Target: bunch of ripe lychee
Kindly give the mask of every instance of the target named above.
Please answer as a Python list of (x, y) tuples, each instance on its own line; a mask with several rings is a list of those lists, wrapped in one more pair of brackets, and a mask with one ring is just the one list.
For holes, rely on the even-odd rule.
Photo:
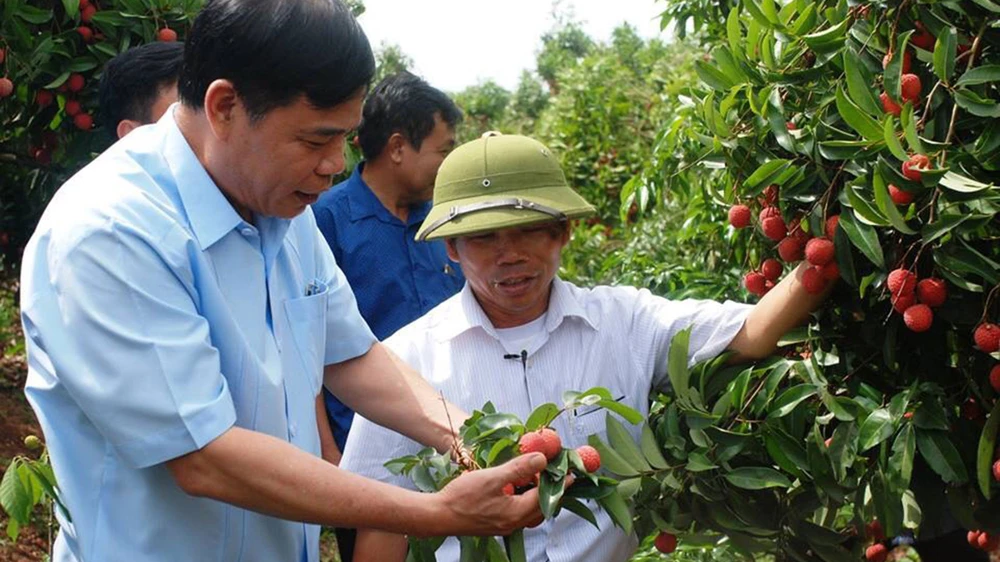
[(995, 534), (991, 534), (987, 532), (978, 530), (970, 530), (967, 535), (967, 539), (970, 545), (974, 548), (988, 552), (992, 552), (1000, 548), (1000, 535)]
[(877, 519), (870, 522), (865, 525), (865, 536), (875, 542), (865, 550), (865, 557), (868, 562), (884, 562), (888, 555), (888, 549), (884, 543), (886, 537), (881, 523)]
[[(815, 294), (823, 292), (829, 282), (841, 276), (835, 258), (835, 249), (833, 238), (839, 223), (839, 215), (830, 216), (826, 221), (824, 236), (813, 237), (802, 228), (801, 219), (796, 218), (786, 223), (778, 207), (774, 205), (777, 199), (777, 187), (773, 185), (766, 189), (763, 199), (764, 205), (758, 215), (758, 224), (765, 237), (777, 243), (777, 253), (783, 262), (792, 263), (804, 259), (812, 265), (803, 273), (802, 282), (808, 293)], [(751, 270), (744, 275), (743, 283), (748, 292), (761, 297), (775, 286), (783, 271), (783, 265), (773, 257), (763, 261), (759, 269)], [(743, 204), (735, 204), (729, 210), (729, 222), (736, 229), (746, 228), (751, 224), (752, 214), (750, 208)]]
[[(518, 440), (518, 447), (520, 454), (541, 453), (545, 455), (547, 461), (551, 462), (558, 456), (563, 449), (561, 439), (556, 431), (546, 426), (537, 430), (527, 432)], [(589, 474), (597, 471), (601, 465), (601, 461), (599, 453), (595, 448), (589, 445), (584, 445), (577, 448), (576, 452), (581, 459), (585, 472)], [(537, 484), (540, 475), (536, 474), (520, 482), (508, 483), (503, 490), (506, 495), (513, 495), (516, 489), (526, 488)]]
[(913, 332), (924, 332), (931, 328), (933, 321), (933, 314), (932, 309), (941, 306), (947, 298), (947, 286), (943, 280), (936, 278), (926, 278), (918, 281), (917, 276), (912, 272), (899, 267), (888, 274), (887, 287), (890, 294), (890, 301), (896, 312), (902, 314), (905, 325)]

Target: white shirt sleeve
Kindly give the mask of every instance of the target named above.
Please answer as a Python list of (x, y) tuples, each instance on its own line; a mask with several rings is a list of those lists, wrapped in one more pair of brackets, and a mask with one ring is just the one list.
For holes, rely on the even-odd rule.
[(340, 468), (365, 477), (407, 489), (417, 489), (407, 476), (394, 474), (385, 467), (384, 463), (395, 458), (415, 454), (423, 448), (420, 444), (400, 434), (381, 426), (361, 416), (356, 414), (347, 440), (341, 462)]

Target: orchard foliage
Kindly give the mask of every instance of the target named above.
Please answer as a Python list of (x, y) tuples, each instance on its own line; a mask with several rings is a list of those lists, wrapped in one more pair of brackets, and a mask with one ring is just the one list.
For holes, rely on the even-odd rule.
[[(1000, 489), (993, 474), (1000, 409), (989, 375), (1000, 355), (973, 340), (976, 327), (1000, 319), (1000, 149), (1000, 5), (991, 1), (866, 3), (745, 0), (722, 19), (704, 18), (699, 25), (708, 54), (694, 65), (703, 85), (691, 91), (691, 110), (683, 126), (662, 129), (652, 159), (623, 194), (623, 213), (635, 202), (685, 210), (683, 232), (698, 229), (729, 246), (705, 251), (718, 259), (705, 261), (725, 282), (734, 265), (746, 272), (760, 271), (766, 258), (779, 259), (786, 274), (798, 263), (809, 239), (826, 238), (834, 243), (834, 292), (806, 330), (787, 336), (787, 354), (740, 370), (714, 362), (689, 371), (672, 361), (673, 394), (660, 396), (648, 422), (669, 467), (632, 466), (642, 477), (633, 497), (639, 531), (668, 530), (689, 538), (717, 532), (743, 553), (772, 552), (781, 559), (855, 560), (877, 539), (865, 535), (865, 524), (877, 519), (891, 538), (907, 529), (930, 536), (949, 531), (948, 512), (966, 529), (1000, 532)], [(738, 230), (728, 225), (728, 210), (739, 203), (752, 209), (752, 225)], [(715, 180), (691, 184), (677, 169), (710, 175)], [(669, 1), (668, 18), (698, 4)], [(825, 259), (825, 248), (810, 259)]]

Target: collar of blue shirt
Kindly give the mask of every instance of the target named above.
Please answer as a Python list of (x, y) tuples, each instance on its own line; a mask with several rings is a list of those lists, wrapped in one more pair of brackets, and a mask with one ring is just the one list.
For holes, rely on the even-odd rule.
[[(349, 178), (345, 183), (344, 188), (347, 196), (350, 220), (354, 222), (373, 216), (383, 222), (394, 224), (402, 224), (402, 222), (385, 207), (370, 188), (364, 181), (361, 175), (365, 163), (361, 162), (357, 165)], [(421, 224), (426, 217), (431, 207), (431, 201), (411, 207), (406, 224), (408, 226)]]
[[(495, 328), (479, 304), (472, 291), (470, 284), (466, 283), (459, 295), (448, 301), (448, 305), (458, 309), (455, 314), (445, 314), (440, 316), (448, 324), (436, 327), (432, 331), (440, 341), (448, 341), (469, 330), (478, 327), (494, 338), (499, 339)], [(598, 318), (588, 312), (571, 292), (567, 284), (557, 277), (553, 281), (545, 329), (550, 334), (561, 325), (566, 318), (571, 317), (580, 318), (586, 325), (596, 331), (599, 327)]]

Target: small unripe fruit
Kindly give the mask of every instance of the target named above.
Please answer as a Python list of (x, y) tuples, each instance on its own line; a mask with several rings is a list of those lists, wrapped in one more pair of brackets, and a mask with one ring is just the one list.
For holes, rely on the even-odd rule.
[(903, 74), (901, 78), (901, 96), (904, 101), (909, 101), (915, 103), (920, 99), (920, 95), (922, 88), (921, 82), (919, 76), (912, 74)]
[(978, 326), (974, 333), (974, 340), (977, 347), (981, 350), (987, 353), (992, 353), (1000, 350), (1000, 326), (992, 323), (983, 323)]
[(48, 107), (52, 103), (54, 99), (54, 95), (50, 91), (44, 90), (39, 90), (36, 94), (35, 100), (37, 105), (41, 108)]
[(80, 113), (73, 117), (73, 122), (76, 127), (81, 130), (88, 131), (93, 127), (93, 118), (88, 114), (84, 113)]
[(803, 259), (803, 243), (795, 237), (787, 237), (778, 244), (778, 252), (781, 259), (787, 263), (794, 262)]
[(675, 535), (661, 531), (654, 540), (654, 545), (657, 550), (662, 553), (667, 554), (673, 553), (676, 549), (677, 543), (677, 539)]
[(77, 32), (85, 43), (89, 43), (93, 41), (94, 35), (93, 30), (89, 27), (85, 26), (81, 26), (76, 28)]
[(75, 74), (71, 74), (66, 83), (70, 92), (77, 92), (83, 89), (85, 82), (84, 78), (82, 75), (74, 73)]
[(747, 227), (750, 223), (751, 219), (751, 211), (749, 207), (745, 205), (739, 204), (731, 207), (728, 214), (730, 224), (735, 228), (739, 229)]
[(65, 103), (64, 110), (67, 116), (74, 117), (82, 112), (81, 104), (76, 100), (69, 100)]
[(908, 160), (902, 163), (901, 168), (903, 176), (912, 181), (919, 182), (922, 177), (921, 171), (931, 169), (929, 158), (925, 155), (919, 154), (912, 154)]
[(989, 376), (989, 380), (991, 385), (995, 392), (1000, 393), (1000, 364), (996, 364), (998, 365), (994, 365), (990, 372)]
[(833, 215), (826, 220), (825, 227), (825, 236), (831, 240), (835, 239), (835, 232), (839, 225), (840, 215)]
[(896, 295), (891, 295), (890, 300), (894, 309), (901, 314), (905, 312), (905, 310), (916, 304), (916, 295), (913, 293), (906, 293), (908, 294)]
[(920, 302), (931, 307), (937, 307), (942, 305), (945, 301), (947, 297), (947, 287), (944, 280), (936, 278), (928, 278), (919, 281), (916, 288), (917, 296)]
[(781, 263), (771, 257), (762, 263), (761, 268), (761, 272), (766, 279), (770, 281), (777, 281), (783, 270)]
[(933, 320), (933, 313), (928, 305), (922, 304), (916, 304), (906, 309), (903, 314), (904, 323), (911, 331), (919, 333), (927, 331), (931, 327)]
[(888, 187), (888, 191), (894, 204), (899, 205), (906, 205), (912, 202), (915, 196), (911, 193), (900, 189), (891, 183)]
[(0, 98), (4, 98), (9, 96), (13, 93), (14, 89), (14, 85), (12, 81), (5, 77), (0, 77)]
[(822, 266), (828, 264), (833, 260), (835, 250), (833, 242), (826, 238), (813, 238), (806, 243), (805, 252), (806, 260), (810, 263), (817, 266)]
[(803, 273), (801, 281), (806, 291), (811, 294), (819, 294), (826, 288), (826, 281), (821, 268), (813, 266), (805, 270)]
[(888, 273), (887, 286), (891, 294), (896, 296), (913, 293), (916, 287), (917, 281), (916, 275), (905, 269), (899, 268)]
[[(901, 64), (902, 70), (901, 68), (902, 73), (909, 73), (911, 69), (911, 65), (912, 61), (910, 52), (905, 50)], [(884, 56), (883, 61), (883, 68), (885, 69), (894, 57), (894, 53), (890, 52)]]
[(867, 562), (885, 562), (888, 554), (888, 551), (886, 546), (882, 544), (874, 544), (866, 549), (865, 555)]
[(748, 292), (759, 296), (763, 294), (765, 288), (766, 278), (762, 273), (754, 271), (746, 273), (743, 280), (744, 285)]
[(883, 92), (879, 96), (884, 112), (898, 117), (901, 113), (901, 106), (889, 97), (887, 93)]
[(601, 461), (599, 453), (595, 448), (589, 445), (585, 445), (576, 449), (577, 454), (580, 456), (585, 470), (589, 473), (597, 472), (601, 465)]
[(24, 444), (27, 449), (32, 450), (39, 450), (42, 446), (42, 442), (37, 436), (33, 435), (28, 435), (24, 440)]
[(158, 30), (157, 35), (158, 41), (165, 42), (173, 42), (177, 40), (177, 32), (167, 27)]

